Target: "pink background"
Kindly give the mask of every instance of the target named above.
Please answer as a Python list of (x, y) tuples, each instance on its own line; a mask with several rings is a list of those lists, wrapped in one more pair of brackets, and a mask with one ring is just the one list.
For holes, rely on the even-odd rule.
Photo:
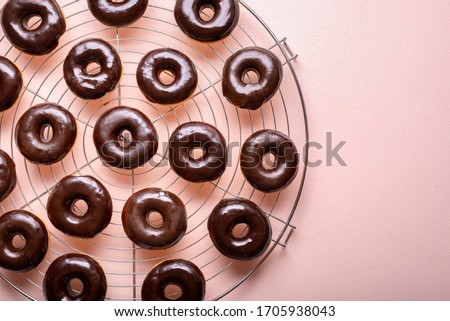
[[(255, 276), (252, 285), (232, 294), (231, 298), (316, 300), (450, 300), (450, 172), (448, 165), (450, 158), (450, 1), (433, 1), (352, 1), (264, 1), (248, 0), (279, 36), (287, 36), (289, 43), (299, 55), (296, 65), (307, 106), (311, 130), (311, 140), (324, 144), (326, 132), (332, 132), (335, 141), (348, 141), (341, 153), (349, 167), (340, 166), (309, 168), (306, 184), (294, 222), (297, 228), (284, 252), (269, 259), (270, 263), (278, 265), (276, 279), (271, 268), (264, 269)], [(324, 158), (324, 150), (312, 153), (311, 159)]]
[[(241, 295), (257, 299), (271, 299), (275, 290), (277, 299), (318, 300), (450, 300), (450, 237), (450, 172), (448, 165), (450, 158), (450, 1), (349, 1), (249, 1), (279, 36), (287, 36), (289, 43), (299, 55), (296, 66), (306, 101), (311, 130), (311, 140), (324, 143), (326, 132), (332, 132), (335, 141), (348, 141), (341, 153), (349, 167), (340, 166), (309, 168), (306, 184), (294, 222), (298, 227), (284, 253), (268, 260), (277, 268), (267, 267), (257, 274), (251, 286), (229, 296), (237, 300)], [(324, 157), (324, 150), (312, 153), (311, 160)]]
[[(450, 245), (448, 233), (450, 226), (450, 198), (448, 161), (450, 157), (450, 132), (448, 128), (450, 115), (450, 2), (446, 0), (432, 1), (382, 1), (349, 0), (345, 1), (247, 0), (248, 4), (258, 12), (279, 37), (286, 36), (290, 46), (299, 56), (294, 64), (298, 74), (307, 106), (312, 140), (325, 145), (326, 132), (332, 132), (334, 142), (348, 141), (340, 153), (349, 166), (343, 168), (336, 163), (330, 167), (322, 166), (308, 170), (305, 188), (292, 224), (297, 226), (285, 250), (274, 252), (260, 271), (226, 299), (239, 300), (450, 300)], [(21, 299), (20, 295), (1, 285), (0, 298)], [(324, 159), (326, 150), (312, 150), (311, 160)]]

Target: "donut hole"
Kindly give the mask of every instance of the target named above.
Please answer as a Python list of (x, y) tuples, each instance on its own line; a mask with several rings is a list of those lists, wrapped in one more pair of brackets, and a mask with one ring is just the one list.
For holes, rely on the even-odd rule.
[(215, 14), (215, 8), (210, 4), (205, 4), (200, 7), (199, 12), (200, 19), (204, 21), (204, 22), (208, 22), (212, 20), (214, 18)]
[(202, 147), (194, 147), (190, 149), (189, 154), (190, 158), (191, 158), (196, 161), (201, 161), (205, 155), (206, 152), (204, 148)]
[(181, 298), (183, 294), (183, 290), (182, 287), (177, 284), (173, 283), (168, 283), (164, 288), (164, 297), (170, 300), (177, 300)]
[(84, 285), (80, 278), (71, 278), (67, 283), (67, 289), (69, 293), (72, 297), (76, 297), (82, 294), (82, 293), (84, 289)]
[(164, 224), (164, 218), (162, 214), (158, 212), (154, 211), (149, 211), (146, 215), (146, 220), (149, 225), (154, 228), (161, 228)]
[(267, 170), (271, 170), (275, 168), (277, 163), (277, 160), (278, 158), (276, 154), (272, 152), (263, 155), (262, 160), (262, 167)]
[(37, 29), (41, 26), (42, 22), (42, 17), (41, 15), (37, 13), (33, 13), (25, 16), (22, 22), (25, 29), (29, 31), (33, 31)]
[(89, 206), (86, 201), (85, 201), (81, 199), (77, 199), (72, 203), (71, 210), (74, 215), (81, 217), (87, 214), (88, 210), (89, 210)]
[(126, 129), (120, 132), (119, 137), (118, 136), (120, 147), (124, 148), (130, 146), (133, 140), (133, 138), (131, 132), (127, 129)]
[(249, 233), (249, 225), (246, 223), (239, 223), (235, 225), (234, 225), (231, 230), (231, 234), (234, 238), (239, 239), (245, 238)]
[(101, 66), (98, 60), (91, 60), (86, 63), (84, 69), (87, 74), (91, 76), (93, 76), (97, 75), (101, 73)]
[(175, 79), (175, 75), (173, 71), (169, 69), (163, 69), (159, 71), (158, 77), (160, 82), (165, 85), (168, 86), (174, 83)]
[(26, 240), (22, 234), (15, 234), (12, 239), (11, 242), (12, 245), (14, 249), (19, 251), (25, 248), (27, 242), (26, 241)]
[(53, 138), (54, 133), (53, 131), (53, 127), (49, 124), (45, 124), (41, 127), (40, 136), (41, 140), (46, 143), (50, 142)]
[(255, 84), (259, 83), (260, 79), (260, 75), (258, 71), (256, 69), (252, 68), (245, 69), (242, 75), (242, 81), (246, 84)]

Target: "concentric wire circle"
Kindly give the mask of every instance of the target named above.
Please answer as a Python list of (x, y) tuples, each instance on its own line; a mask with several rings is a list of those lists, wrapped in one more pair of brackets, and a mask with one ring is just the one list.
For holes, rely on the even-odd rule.
[[(12, 108), (0, 115), (0, 147), (11, 155), (17, 166), (18, 184), (12, 194), (0, 204), (3, 213), (16, 208), (25, 209), (35, 213), (45, 221), (51, 235), (50, 249), (44, 261), (38, 268), (26, 273), (17, 273), (0, 269), (0, 277), (28, 299), (43, 300), (42, 281), (49, 264), (60, 255), (70, 252), (82, 253), (94, 257), (104, 268), (108, 281), (107, 300), (139, 300), (142, 282), (152, 266), (167, 258), (182, 258), (194, 262), (203, 272), (207, 281), (206, 300), (220, 299), (238, 287), (262, 265), (273, 251), (283, 249), (294, 227), (290, 223), (296, 209), (303, 186), (306, 172), (308, 132), (305, 108), (298, 80), (292, 62), (295, 57), (282, 39), (277, 39), (269, 28), (245, 2), (241, 1), (241, 16), (239, 24), (232, 35), (219, 42), (207, 44), (197, 42), (184, 35), (176, 24), (173, 15), (174, 0), (151, 0), (144, 17), (133, 25), (118, 29), (101, 25), (91, 14), (84, 0), (60, 0), (60, 5), (66, 17), (67, 31), (56, 50), (47, 56), (33, 57), (14, 49), (3, 35), (0, 41), (0, 54), (15, 62), (23, 72), (24, 88), (18, 101)], [(78, 239), (63, 234), (52, 226), (46, 215), (46, 201), (54, 185), (66, 175), (93, 175), (108, 188), (113, 199), (114, 212), (111, 224), (100, 234), (92, 239)], [(188, 230), (183, 239), (172, 248), (160, 251), (148, 251), (135, 246), (125, 235), (121, 222), (122, 207), (131, 194), (145, 187), (160, 187), (179, 195), (186, 205), (188, 216)], [(157, 154), (146, 166), (133, 170), (123, 170), (105, 166), (98, 157), (92, 139), (94, 125), (99, 116), (107, 110), (120, 105), (140, 109), (151, 119), (158, 132), (160, 143)], [(236, 262), (221, 255), (214, 247), (208, 235), (206, 220), (211, 210), (222, 198), (242, 197), (252, 200), (267, 214), (273, 229), (272, 245), (264, 256), (251, 262)], [(60, 104), (69, 110), (77, 119), (78, 137), (73, 149), (65, 159), (55, 165), (43, 166), (29, 163), (19, 152), (14, 141), (14, 129), (19, 118), (30, 106), (47, 101)], [(222, 96), (221, 87), (222, 68), (227, 58), (240, 49), (249, 46), (261, 46), (274, 52), (284, 64), (284, 81), (275, 96), (258, 111), (241, 110), (232, 105)], [(239, 168), (239, 153), (241, 144), (254, 132), (266, 128), (279, 130), (292, 138), (301, 152), (303, 161), (297, 177), (287, 189), (281, 192), (268, 194), (257, 191), (246, 182)], [(195, 120), (210, 123), (221, 131), (228, 143), (229, 158), (225, 174), (217, 181), (198, 184), (190, 183), (177, 176), (170, 168), (167, 153), (170, 134), (182, 123)], [(121, 57), (124, 71), (119, 86), (100, 100), (88, 101), (78, 98), (68, 89), (63, 77), (62, 66), (67, 54), (76, 43), (87, 38), (102, 38), (115, 46)], [(144, 55), (152, 49), (170, 47), (182, 51), (192, 59), (198, 71), (199, 83), (193, 97), (178, 105), (162, 106), (148, 102), (139, 90), (135, 76), (137, 64)], [(278, 266), (267, 266), (275, 270)]]

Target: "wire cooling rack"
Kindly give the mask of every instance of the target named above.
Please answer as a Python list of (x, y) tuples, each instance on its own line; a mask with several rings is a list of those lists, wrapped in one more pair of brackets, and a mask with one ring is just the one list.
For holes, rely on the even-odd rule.
[[(0, 204), (1, 213), (18, 208), (33, 212), (45, 221), (50, 232), (50, 246), (45, 260), (35, 269), (24, 274), (0, 269), (0, 278), (26, 298), (32, 300), (43, 300), (42, 285), (44, 275), (50, 263), (60, 255), (70, 252), (84, 253), (95, 258), (104, 268), (108, 282), (107, 300), (140, 300), (141, 284), (152, 266), (167, 258), (183, 258), (192, 261), (200, 267), (206, 278), (206, 300), (221, 299), (237, 288), (262, 266), (270, 254), (287, 246), (289, 238), (295, 227), (290, 223), (299, 201), (306, 173), (308, 131), (305, 107), (298, 80), (292, 62), (296, 57), (289, 47), (285, 38), (279, 39), (250, 7), (242, 0), (240, 22), (232, 35), (219, 42), (204, 44), (190, 39), (180, 31), (173, 17), (174, 0), (151, 0), (144, 17), (131, 26), (117, 29), (101, 25), (91, 14), (84, 0), (59, 0), (66, 19), (67, 30), (56, 50), (48, 56), (35, 57), (24, 54), (12, 47), (3, 34), (0, 40), (0, 54), (15, 62), (23, 72), (24, 88), (18, 101), (12, 108), (0, 115), (0, 147), (11, 155), (17, 165), (18, 183), (12, 194)], [(102, 181), (112, 195), (114, 210), (111, 224), (100, 234), (92, 239), (80, 239), (64, 235), (52, 226), (46, 215), (46, 204), (49, 193), (59, 180), (68, 175), (92, 175)], [(121, 223), (121, 213), (124, 203), (132, 193), (149, 186), (167, 189), (177, 194), (185, 202), (188, 214), (188, 230), (182, 240), (172, 248), (160, 251), (144, 250), (132, 244), (124, 234)], [(148, 115), (158, 131), (160, 144), (157, 155), (146, 166), (130, 171), (104, 166), (97, 155), (92, 140), (93, 127), (97, 118), (105, 111), (120, 104), (139, 109)], [(244, 197), (258, 204), (269, 218), (273, 231), (272, 244), (262, 258), (248, 262), (233, 261), (221, 255), (214, 247), (208, 235), (206, 220), (211, 210), (222, 198)], [(78, 136), (72, 151), (59, 163), (49, 166), (34, 165), (25, 160), (15, 146), (13, 129), (23, 112), (32, 106), (46, 101), (61, 104), (77, 118)], [(228, 103), (221, 93), (221, 74), (224, 63), (231, 54), (242, 48), (255, 45), (269, 49), (279, 57), (284, 67), (283, 83), (275, 96), (258, 111), (241, 110)], [(167, 156), (167, 144), (171, 133), (178, 125), (191, 120), (205, 121), (217, 127), (223, 134), (229, 145), (229, 159), (225, 173), (219, 180), (200, 184), (189, 183), (178, 177), (170, 168)], [(253, 189), (245, 180), (239, 168), (239, 148), (250, 134), (264, 128), (276, 129), (290, 136), (302, 154), (299, 172), (292, 184), (282, 192), (266, 194)], [(74, 44), (83, 39), (92, 37), (105, 39), (117, 48), (122, 60), (124, 73), (117, 89), (96, 101), (86, 101), (76, 97), (67, 87), (63, 78), (62, 65), (65, 57)], [(196, 65), (199, 76), (198, 87), (192, 98), (179, 105), (163, 106), (149, 103), (139, 91), (135, 77), (136, 67), (141, 58), (149, 51), (160, 47), (171, 47), (186, 53)], [(277, 271), (277, 263), (265, 267)], [(251, 286), (251, 280), (245, 286)]]

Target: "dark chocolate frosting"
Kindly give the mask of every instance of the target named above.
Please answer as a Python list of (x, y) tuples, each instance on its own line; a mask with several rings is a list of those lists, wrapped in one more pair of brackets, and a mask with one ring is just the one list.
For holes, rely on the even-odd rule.
[[(128, 169), (133, 169), (144, 165), (156, 154), (158, 146), (158, 136), (155, 128), (149, 118), (139, 110), (122, 106), (113, 108), (102, 114), (95, 124), (93, 138), (96, 149), (99, 156), (105, 164), (116, 167)], [(131, 141), (122, 141), (125, 139), (120, 137), (124, 131), (128, 131), (131, 135)]]
[[(51, 301), (104, 301), (107, 289), (107, 280), (102, 268), (94, 259), (86, 255), (73, 253), (63, 255), (56, 259), (49, 267), (45, 275), (43, 283), (43, 289), (46, 300)], [(71, 280), (78, 279), (82, 282), (83, 286), (81, 293), (76, 293), (69, 289)]]
[(147, 0), (126, 0), (119, 2), (115, 2), (111, 0), (88, 0), (89, 9), (96, 19), (106, 25), (120, 27), (128, 25), (138, 20), (145, 12), (149, 1)]
[[(42, 261), (47, 253), (48, 245), (48, 232), (42, 220), (32, 213), (22, 210), (13, 210), (0, 216), (0, 267), (16, 271), (26, 272), (38, 266)], [(13, 239), (17, 234), (25, 240), (25, 244), (23, 248), (16, 248), (13, 244)]]
[(170, 259), (162, 262), (153, 267), (145, 279), (142, 286), (141, 295), (143, 301), (166, 301), (171, 299), (166, 296), (164, 292), (167, 285), (175, 285), (179, 286), (182, 292), (181, 296), (175, 300), (186, 301), (198, 301), (203, 300), (205, 291), (206, 283), (203, 275), (199, 268), (194, 264), (192, 262), (180, 259)]
[(6, 58), (0, 56), (0, 113), (12, 107), (18, 98), (23, 84), (22, 76), (20, 71), (15, 64)]
[(0, 149), (0, 202), (10, 195), (16, 185), (17, 180), (16, 171), (16, 166), (14, 162), (10, 156), (4, 151)]
[[(175, 19), (182, 31), (191, 38), (204, 42), (216, 41), (222, 39), (230, 34), (236, 26), (239, 20), (239, 14), (240, 12), (238, 0), (177, 0), (174, 10)], [(200, 13), (205, 6), (211, 8), (214, 12), (214, 14), (209, 21), (203, 20)]]
[[(299, 165), (299, 158), (295, 144), (291, 139), (279, 131), (271, 130), (262, 130), (252, 134), (243, 144), (241, 152), (240, 164), (242, 172), (250, 184), (257, 189), (266, 192), (274, 192), (279, 191), (287, 187), (295, 178), (297, 174)], [(274, 154), (276, 161), (273, 168), (264, 168), (262, 160), (263, 156), (270, 153)]]
[[(90, 176), (65, 176), (55, 187), (48, 198), (47, 207), (48, 216), (53, 225), (62, 232), (69, 235), (87, 238), (95, 236), (108, 226), (111, 220), (112, 214), (112, 202), (110, 194), (103, 184), (96, 179)], [(88, 206), (87, 212), (82, 217), (75, 214), (73, 210), (73, 204), (78, 200), (82, 200), (86, 202)]]
[[(187, 228), (187, 218), (185, 206), (181, 200), (173, 193), (156, 188), (147, 188), (132, 195), (127, 201), (123, 209), (122, 216), (122, 221), (124, 229), (128, 237), (136, 244), (147, 249), (163, 249), (172, 246), (182, 238)], [(158, 227), (154, 227), (147, 221), (147, 214), (151, 212), (158, 212), (162, 217), (162, 226)]]
[[(231, 258), (241, 260), (249, 260), (254, 259), (262, 255), (266, 250), (270, 244), (272, 232), (270, 223), (265, 215), (258, 206), (249, 200), (241, 199), (224, 199), (214, 208), (208, 219), (208, 228), (211, 239), (216, 248), (224, 255)], [(248, 227), (248, 232), (242, 237), (235, 237), (232, 232), (234, 227), (239, 224), (246, 224)]]
[[(148, 100), (155, 103), (164, 104), (174, 104), (182, 102), (191, 96), (195, 90), (198, 80), (197, 71), (192, 61), (184, 54), (177, 50), (167, 48), (153, 50), (143, 57), (138, 66), (136, 74), (138, 85), (141, 91)], [(164, 84), (160, 78), (160, 74), (165, 71), (173, 73), (174, 79), (171, 84)]]
[[(249, 47), (240, 50), (231, 56), (226, 62), (223, 71), (222, 88), (224, 96), (233, 104), (241, 108), (253, 110), (257, 109), (272, 98), (278, 90), (282, 80), (283, 71), (281, 62), (275, 54), (263, 48), (255, 47)], [(245, 76), (248, 71), (254, 71), (259, 77), (258, 83), (249, 83), (245, 82)]]
[[(44, 55), (53, 51), (58, 45), (60, 37), (65, 33), (66, 29), (65, 19), (57, 2), (53, 0), (8, 0), (2, 10), (2, 19), (1, 17), (2, 27), (5, 35), (16, 48), (30, 55)], [(29, 17), (38, 16), (41, 18), (41, 23), (36, 29), (32, 30), (26, 27)]]
[[(225, 140), (221, 133), (214, 127), (209, 124), (201, 122), (190, 122), (180, 125), (172, 134), (169, 143), (169, 161), (172, 168), (178, 175), (187, 180), (193, 182), (202, 182), (215, 180), (221, 176), (225, 170), (227, 159), (227, 148)], [(191, 155), (191, 151), (196, 148), (202, 148), (204, 152), (203, 156), (198, 159), (194, 159)]]
[[(97, 99), (102, 97), (116, 87), (122, 74), (122, 64), (118, 53), (114, 47), (107, 42), (101, 39), (88, 39), (80, 42), (73, 47), (65, 59), (63, 70), (65, 79), (68, 86), (78, 97), (86, 99)], [(94, 62), (100, 65), (100, 71), (95, 74), (89, 74), (86, 69), (89, 64)]]
[[(15, 129), (15, 138), (17, 146), (24, 157), (26, 157), (30, 162), (40, 164), (53, 164), (63, 159), (69, 152), (74, 144), (77, 133), (77, 128), (76, 121), (72, 114), (64, 108), (58, 105), (50, 103), (44, 103), (35, 106), (26, 111), (19, 120)], [(47, 126), (51, 126), (53, 134), (51, 140), (47, 141), (42, 137), (42, 131)]]

